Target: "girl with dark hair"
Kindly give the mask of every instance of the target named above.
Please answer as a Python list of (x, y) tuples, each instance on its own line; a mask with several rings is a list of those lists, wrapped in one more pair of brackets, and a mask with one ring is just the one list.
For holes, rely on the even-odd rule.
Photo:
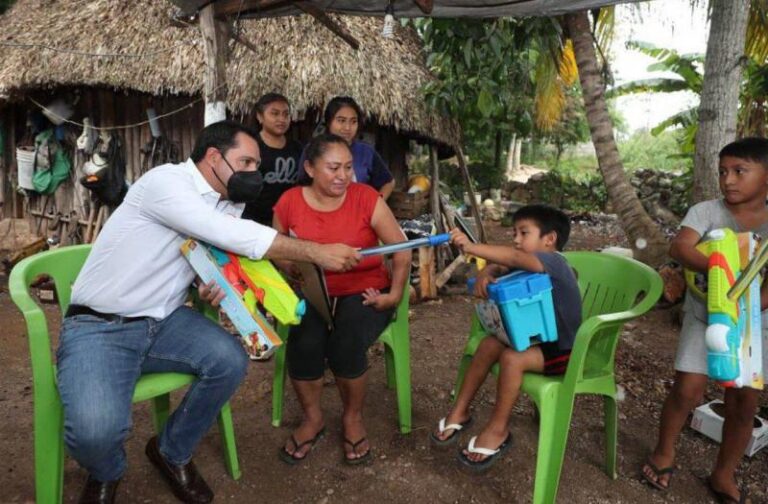
[(301, 156), (302, 147), (299, 142), (287, 138), (286, 134), (291, 124), (290, 106), (286, 97), (277, 93), (269, 93), (262, 96), (256, 104), (256, 117), (261, 126), (261, 130), (256, 138), (258, 143), (261, 156), (261, 164), (259, 170), (263, 176), (264, 183), (262, 192), (256, 200), (248, 204), (243, 213), (243, 218), (251, 219), (268, 226), (272, 223), (273, 207), (283, 193), (295, 185), (298, 178), (298, 163)]
[[(329, 101), (325, 109), (324, 116), (325, 127), (327, 132), (343, 138), (349, 146), (353, 157), (354, 181), (371, 186), (379, 192), (386, 201), (394, 188), (395, 183), (392, 175), (381, 157), (371, 145), (357, 139), (363, 120), (363, 111), (353, 98), (345, 96), (338, 96)], [(306, 177), (302, 170), (304, 162), (300, 162), (300, 178)]]
[[(343, 406), (342, 413), (344, 461), (349, 464), (357, 464), (370, 460), (371, 454), (362, 415), (367, 379), (367, 350), (389, 323), (406, 285), (410, 263), (410, 252), (394, 253), (391, 277), (380, 256), (365, 258), (354, 268), (343, 275), (325, 271), (328, 292), (332, 302), (333, 329), (310, 304), (300, 325), (292, 327), (287, 343), (287, 359), (288, 372), (304, 413), (303, 422), (292, 434), (280, 452), (281, 459), (290, 464), (301, 463), (326, 430), (320, 403), (326, 360), (336, 379)], [(310, 183), (286, 191), (275, 206), (273, 227), (281, 233), (322, 242), (339, 242), (358, 248), (402, 241), (404, 237), (390, 209), (375, 190), (364, 184), (354, 183), (352, 154), (346, 140), (336, 135), (325, 133), (312, 140), (305, 151), (304, 168)], [(284, 270), (290, 271), (291, 263), (279, 263)]]

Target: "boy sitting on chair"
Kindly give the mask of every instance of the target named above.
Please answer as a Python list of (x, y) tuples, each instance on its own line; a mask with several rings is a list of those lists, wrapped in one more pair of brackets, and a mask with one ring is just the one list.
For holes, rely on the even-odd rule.
[(458, 461), (478, 472), (488, 469), (502, 453), (510, 447), (512, 439), (508, 424), (512, 409), (518, 397), (525, 372), (556, 375), (565, 373), (576, 333), (581, 321), (581, 299), (576, 277), (561, 253), (568, 239), (570, 226), (567, 216), (559, 210), (545, 205), (529, 205), (519, 209), (513, 216), (514, 236), (512, 246), (479, 244), (472, 243), (466, 235), (454, 228), (451, 241), (465, 253), (488, 260), (490, 264), (479, 273), (475, 286), (475, 296), (487, 298), (487, 287), (495, 278), (515, 269), (550, 274), (552, 286), (552, 295), (558, 331), (558, 341), (539, 344), (519, 353), (493, 336), (485, 337), (479, 345), (465, 376), (454, 405), (447, 417), (440, 420), (437, 430), (430, 434), (431, 441), (438, 446), (447, 446), (456, 442), (459, 432), (471, 423), (470, 404), (494, 363), (500, 364), (495, 405), (490, 419), (478, 436), (472, 437), (467, 447), (458, 453)]

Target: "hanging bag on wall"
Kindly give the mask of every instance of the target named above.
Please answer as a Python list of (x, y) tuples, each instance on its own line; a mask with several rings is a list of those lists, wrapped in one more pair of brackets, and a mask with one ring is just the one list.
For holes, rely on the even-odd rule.
[(71, 164), (62, 147), (55, 138), (53, 129), (49, 129), (38, 134), (35, 138), (34, 173), (32, 180), (33, 187), (35, 191), (41, 194), (52, 194), (61, 183), (68, 178), (71, 168)]
[(95, 166), (103, 166), (95, 172), (84, 176), (80, 181), (82, 185), (92, 191), (101, 203), (111, 207), (116, 207), (123, 201), (128, 188), (125, 178), (126, 165), (122, 141), (116, 133), (110, 133), (108, 140), (99, 139), (99, 145), (97, 145), (93, 156), (94, 160), (98, 157), (99, 163), (93, 162)]

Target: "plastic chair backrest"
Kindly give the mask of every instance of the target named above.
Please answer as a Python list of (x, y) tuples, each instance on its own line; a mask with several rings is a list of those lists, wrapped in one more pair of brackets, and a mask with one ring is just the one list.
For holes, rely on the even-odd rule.
[[(584, 334), (583, 328), (588, 327), (587, 322), (593, 317), (630, 311), (639, 314), (645, 313), (656, 303), (662, 288), (661, 279), (653, 269), (646, 265), (632, 259), (606, 253), (590, 252), (565, 252), (565, 257), (577, 273), (579, 286), (582, 297), (582, 325), (579, 331), (573, 354), (577, 359), (583, 355), (582, 364), (574, 366), (572, 359), (565, 381), (588, 379), (613, 373), (615, 352), (623, 322), (614, 324), (602, 325), (592, 334)], [(583, 345), (588, 345), (583, 354), (578, 347)]]
[(46, 383), (53, 384), (53, 364), (50, 337), (44, 311), (29, 293), (29, 286), (41, 275), (48, 275), (53, 279), (62, 315), (69, 306), (71, 295), (71, 288), (91, 249), (91, 245), (76, 245), (38, 253), (23, 260), (14, 267), (9, 278), (9, 290), (12, 299), (24, 316), (27, 325), (34, 383), (38, 385)]

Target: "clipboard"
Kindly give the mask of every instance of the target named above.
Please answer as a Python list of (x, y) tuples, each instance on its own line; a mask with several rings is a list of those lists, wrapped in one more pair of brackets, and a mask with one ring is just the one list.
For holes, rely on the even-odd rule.
[[(329, 329), (333, 329), (334, 325), (333, 320), (333, 310), (328, 292), (324, 274), (321, 268), (317, 265), (313, 263), (303, 262), (294, 262), (302, 276), (302, 281), (299, 287), (304, 297), (318, 312), (328, 325)], [(293, 229), (288, 229), (288, 236), (294, 238), (299, 238), (296, 234)]]
[(324, 274), (321, 268), (314, 263), (296, 262), (302, 278), (300, 289), (305, 298), (317, 311), (327, 323), (330, 329), (333, 329), (333, 311), (331, 305)]

